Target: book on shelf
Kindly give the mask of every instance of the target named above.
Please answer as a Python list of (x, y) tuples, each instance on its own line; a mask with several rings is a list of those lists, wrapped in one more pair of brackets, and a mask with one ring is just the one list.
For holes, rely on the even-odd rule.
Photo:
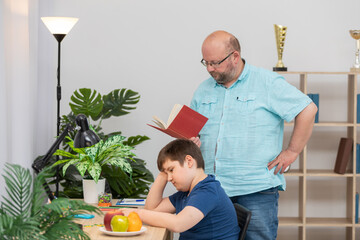
[(352, 149), (353, 145), (353, 139), (351, 138), (341, 138), (340, 141), (337, 154), (334, 170), (335, 173), (343, 174), (346, 172), (346, 168), (350, 158), (351, 158)]
[(357, 94), (357, 123), (360, 123), (360, 94)]
[(318, 123), (319, 121), (319, 109), (320, 111), (319, 106), (319, 94), (314, 94), (308, 93), (310, 94), (307, 94), (312, 101), (313, 101), (316, 106), (317, 106), (318, 110), (315, 116), (315, 123)]
[(355, 222), (356, 224), (359, 223), (359, 194), (360, 193), (356, 192), (355, 199)]
[(360, 172), (360, 144), (357, 143), (356, 146), (356, 173), (359, 174)]
[(169, 116), (167, 123), (166, 123), (156, 116), (153, 116), (153, 121), (157, 126), (152, 125), (150, 124), (146, 124), (169, 135), (176, 138), (190, 139), (192, 137), (196, 137), (207, 121), (209, 119), (204, 116), (185, 105), (175, 104)]

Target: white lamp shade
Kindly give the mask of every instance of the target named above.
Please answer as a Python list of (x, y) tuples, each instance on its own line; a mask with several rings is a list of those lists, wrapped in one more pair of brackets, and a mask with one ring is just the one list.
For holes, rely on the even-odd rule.
[(79, 18), (63, 17), (41, 17), (41, 19), (52, 34), (68, 34), (75, 24), (77, 23), (78, 19)]

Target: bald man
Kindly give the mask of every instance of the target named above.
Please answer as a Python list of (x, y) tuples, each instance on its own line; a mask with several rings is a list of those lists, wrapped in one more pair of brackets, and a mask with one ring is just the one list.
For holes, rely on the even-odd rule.
[[(276, 239), (278, 224), (278, 190), (285, 190), (286, 184), (283, 174), (286, 168), (297, 159), (311, 135), (317, 107), (307, 96), (293, 86), (287, 83), (283, 77), (276, 73), (250, 65), (241, 56), (241, 50), (239, 42), (232, 34), (224, 31), (216, 31), (208, 36), (203, 42), (201, 63), (205, 66), (211, 77), (203, 82), (196, 91), (191, 102), (191, 108), (210, 118), (200, 133), (200, 138), (191, 139), (199, 145), (205, 160), (205, 169), (206, 173), (215, 175), (233, 202), (237, 202), (252, 211), (252, 216), (247, 233), (246, 240)], [(282, 150), (284, 121), (290, 122), (295, 119), (291, 140), (286, 148)]]

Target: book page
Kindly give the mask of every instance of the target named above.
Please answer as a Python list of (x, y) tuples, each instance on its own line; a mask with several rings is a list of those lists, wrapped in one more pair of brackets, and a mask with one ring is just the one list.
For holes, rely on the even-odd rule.
[(166, 129), (168, 126), (160, 119), (156, 116), (153, 116), (153, 120), (154, 118), (153, 122), (159, 127), (163, 129)]
[(180, 104), (175, 104), (172, 110), (171, 110), (167, 124), (168, 127), (175, 118), (182, 108), (184, 106)]

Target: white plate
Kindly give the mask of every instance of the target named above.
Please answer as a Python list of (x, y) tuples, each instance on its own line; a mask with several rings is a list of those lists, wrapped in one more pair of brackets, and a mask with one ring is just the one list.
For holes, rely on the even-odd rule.
[(108, 235), (117, 236), (131, 236), (138, 235), (146, 231), (147, 229), (146, 227), (142, 226), (140, 230), (141, 231), (127, 232), (118, 232), (108, 231), (104, 228), (106, 227), (100, 227), (99, 230), (104, 233)]

